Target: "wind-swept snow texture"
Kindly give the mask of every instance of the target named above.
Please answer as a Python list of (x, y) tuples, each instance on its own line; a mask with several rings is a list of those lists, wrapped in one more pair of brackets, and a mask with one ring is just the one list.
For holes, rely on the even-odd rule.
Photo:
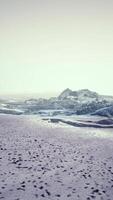
[(44, 200), (90, 200), (94, 199), (99, 200), (113, 200), (113, 129), (102, 129), (71, 127), (67, 125), (57, 124), (59, 125), (51, 124), (45, 121), (42, 121), (35, 116), (20, 116), (0, 115), (0, 199), (7, 200), (37, 200), (35, 199)]

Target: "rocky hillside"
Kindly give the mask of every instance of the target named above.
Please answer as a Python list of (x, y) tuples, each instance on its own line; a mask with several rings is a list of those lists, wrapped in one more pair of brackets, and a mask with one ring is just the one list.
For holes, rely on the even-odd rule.
[(65, 89), (58, 97), (53, 97), (49, 99), (42, 99), (44, 98), (36, 99), (29, 99), (25, 101), (17, 102), (19, 101), (9, 101), (1, 102), (0, 105), (0, 113), (4, 112), (14, 114), (12, 113), (21, 114), (45, 114), (56, 115), (61, 114), (68, 115), (77, 114), (79, 115), (84, 114), (88, 114), (107, 115), (112, 115), (113, 117), (113, 113), (110, 108), (113, 108), (113, 97), (109, 96), (101, 95), (95, 92), (91, 91), (87, 89), (77, 90), (79, 91), (73, 91), (69, 89)]

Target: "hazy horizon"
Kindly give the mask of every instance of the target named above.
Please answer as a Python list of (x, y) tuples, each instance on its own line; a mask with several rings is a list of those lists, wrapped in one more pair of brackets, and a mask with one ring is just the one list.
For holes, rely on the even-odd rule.
[[(12, 99), (10, 98), (14, 99), (18, 99), (22, 100), (23, 99), (34, 98), (38, 99), (39, 98), (44, 98), (48, 99), (52, 97), (56, 97), (60, 95), (63, 91), (67, 89), (72, 89), (70, 88), (66, 88), (63, 90), (54, 92), (46, 93), (27, 93), (13, 94), (0, 94), (0, 98), (5, 98), (3, 99), (7, 98), (5, 99)], [(92, 92), (96, 92), (99, 94), (100, 95), (104, 95), (113, 96), (113, 95), (103, 93), (99, 93), (100, 92), (94, 91)], [(76, 90), (77, 91), (80, 90), (85, 89), (89, 89), (87, 88), (84, 88)], [(75, 91), (75, 90), (73, 90), (71, 91)]]
[(90, 0), (72, 0), (68, 1), (60, 0), (21, 0), (17, 1), (13, 0), (1, 0), (0, 3), (0, 76), (0, 95), (19, 95), (38, 94), (44, 96), (55, 96), (67, 88), (74, 90), (77, 90), (87, 88), (98, 93), (108, 95), (113, 95), (113, 18), (113, 1), (109, 0), (92, 1)]

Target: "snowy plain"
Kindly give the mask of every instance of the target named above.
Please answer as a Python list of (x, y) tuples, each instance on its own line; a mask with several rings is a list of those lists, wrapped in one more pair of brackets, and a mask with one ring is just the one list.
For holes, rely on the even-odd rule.
[(56, 124), (46, 122), (48, 121), (43, 121), (36, 116), (23, 116), (5, 115), (1, 114), (0, 117), (0, 199), (7, 200), (37, 200), (35, 199), (44, 200), (90, 200), (94, 199), (99, 200), (113, 200), (113, 129), (86, 128), (72, 127), (62, 123)]

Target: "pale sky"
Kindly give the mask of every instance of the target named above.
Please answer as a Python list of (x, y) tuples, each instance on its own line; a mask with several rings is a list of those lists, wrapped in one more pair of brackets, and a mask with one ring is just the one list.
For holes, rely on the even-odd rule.
[(0, 94), (26, 94), (30, 93), (49, 94), (54, 94), (60, 92), (68, 87), (69, 89), (76, 90), (86, 88), (96, 91), (102, 94), (106, 94), (113, 95), (113, 0), (0, 0)]

